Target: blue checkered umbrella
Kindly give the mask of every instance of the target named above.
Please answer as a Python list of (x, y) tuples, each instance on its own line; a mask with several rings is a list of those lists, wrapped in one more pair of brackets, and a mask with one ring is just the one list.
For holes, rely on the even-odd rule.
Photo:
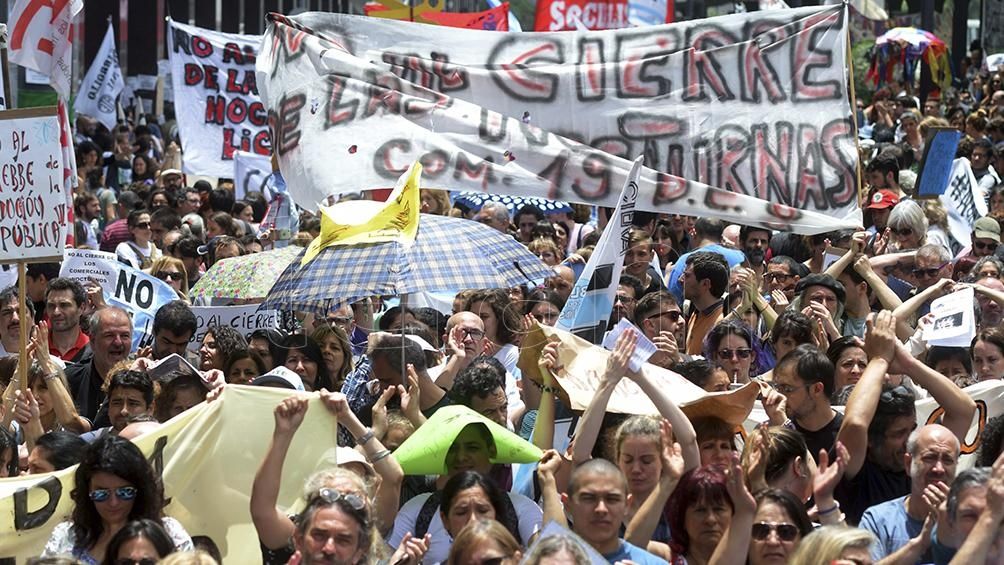
[(476, 212), (487, 202), (500, 202), (506, 206), (511, 216), (525, 205), (533, 205), (546, 214), (552, 213), (571, 212), (572, 208), (567, 202), (551, 200), (535, 197), (525, 197), (493, 194), (470, 191), (457, 193), (453, 201)]
[(377, 295), (395, 295), (424, 291), (434, 292), (473, 288), (505, 288), (541, 280), (553, 272), (525, 247), (514, 239), (480, 223), (462, 219), (421, 214), (416, 241), (409, 247), (397, 242), (328, 247), (305, 266), (301, 267), (299, 257), (285, 270), (274, 285), (260, 308), (312, 312), (323, 315), (339, 304)]

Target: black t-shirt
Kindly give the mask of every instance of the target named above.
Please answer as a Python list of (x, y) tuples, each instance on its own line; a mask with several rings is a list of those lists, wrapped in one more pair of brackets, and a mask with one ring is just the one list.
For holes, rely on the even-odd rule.
[(841, 505), (841, 510), (845, 514), (848, 525), (857, 526), (865, 510), (874, 505), (896, 498), (910, 494), (911, 483), (906, 471), (891, 471), (883, 469), (867, 459), (858, 473), (853, 479), (844, 478), (837, 486), (834, 495)]
[(792, 419), (793, 428), (800, 433), (804, 438), (810, 453), (817, 464), (820, 450), (825, 449), (830, 456), (834, 455), (833, 448), (843, 420), (843, 414), (839, 412), (834, 411), (835, 415), (828, 424), (816, 431), (811, 431), (804, 428)]

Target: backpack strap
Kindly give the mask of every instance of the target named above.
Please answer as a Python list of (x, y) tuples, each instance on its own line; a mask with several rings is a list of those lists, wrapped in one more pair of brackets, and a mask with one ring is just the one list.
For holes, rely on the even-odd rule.
[(439, 510), (442, 494), (438, 491), (430, 495), (428, 499), (423, 504), (417, 516), (413, 536), (417, 538), (423, 538), (427, 532), (433, 518)]

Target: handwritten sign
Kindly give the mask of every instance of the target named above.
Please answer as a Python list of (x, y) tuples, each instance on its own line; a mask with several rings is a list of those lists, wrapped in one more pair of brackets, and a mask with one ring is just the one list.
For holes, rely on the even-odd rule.
[(67, 200), (63, 186), (59, 120), (55, 108), (0, 111), (0, 261), (61, 259), (67, 235)]
[(114, 253), (80, 249), (66, 249), (58, 276), (75, 280), (85, 285), (92, 281), (100, 285), (105, 293), (109, 295), (114, 294), (121, 264)]
[(917, 194), (919, 198), (940, 196), (947, 189), (952, 171), (955, 154), (962, 134), (956, 128), (934, 128), (927, 137), (921, 168), (917, 183)]
[(188, 349), (192, 351), (198, 350), (208, 329), (213, 327), (228, 326), (238, 330), (241, 334), (246, 336), (257, 329), (277, 328), (277, 318), (274, 310), (257, 311), (258, 304), (251, 305), (212, 307), (194, 307), (190, 308), (197, 318), (197, 329), (189, 343)]

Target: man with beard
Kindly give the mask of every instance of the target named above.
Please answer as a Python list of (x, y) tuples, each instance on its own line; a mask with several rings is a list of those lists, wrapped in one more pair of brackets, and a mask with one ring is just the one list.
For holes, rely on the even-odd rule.
[(89, 326), (91, 330), (91, 346), (93, 354), (90, 360), (81, 364), (73, 364), (67, 367), (65, 373), (70, 386), (70, 392), (80, 415), (92, 421), (94, 429), (110, 425), (106, 416), (103, 422), (95, 421), (98, 410), (105, 398), (103, 387), (110, 370), (117, 362), (126, 359), (131, 350), (132, 336), (132, 320), (126, 311), (117, 307), (104, 307), (93, 314)]
[(612, 309), (608, 324), (608, 330), (623, 318), (627, 318), (630, 322), (634, 318), (635, 307), (638, 299), (644, 294), (642, 282), (637, 278), (628, 274), (623, 274), (620, 279), (615, 296), (615, 300)]
[(684, 360), (680, 350), (680, 344), (685, 343), (686, 336), (685, 323), (681, 309), (672, 295), (666, 290), (646, 294), (636, 305), (633, 321), (648, 339), (658, 348), (648, 362), (667, 369)]
[(98, 250), (98, 242), (97, 237), (91, 222), (95, 219), (99, 218), (101, 212), (99, 199), (93, 193), (85, 192), (74, 197), (74, 208), (76, 219), (82, 223), (84, 230), (87, 236), (85, 241), (77, 243), (89, 249)]
[(296, 527), (293, 537), (294, 547), (302, 565), (328, 564), (333, 565), (360, 565), (370, 562), (369, 556), (380, 554), (376, 544), (383, 542), (375, 530), (374, 521), (370, 514), (371, 505), (361, 496), (325, 487), (311, 494), (306, 508), (296, 517)]
[(915, 385), (927, 390), (935, 402), (944, 409), (942, 424), (961, 441), (965, 438), (976, 409), (975, 402), (951, 381), (912, 356), (895, 335), (896, 318), (889, 312), (883, 311), (877, 314), (865, 338), (865, 348), (869, 361), (865, 370), (847, 401), (843, 422), (836, 439), (847, 448), (849, 455), (844, 476), (834, 493), (849, 524), (857, 524), (867, 508), (885, 501), (911, 494), (911, 481), (905, 470), (908, 438), (917, 425), (914, 393), (905, 385), (884, 385), (888, 373), (909, 376)]
[[(18, 286), (11, 286), (0, 292), (0, 356), (17, 355), (20, 347), (19, 340), (19, 309)], [(34, 319), (34, 304), (29, 300), (26, 304), (29, 319)]]
[(90, 339), (80, 328), (81, 311), (87, 300), (87, 295), (82, 285), (74, 280), (60, 277), (50, 281), (46, 294), (46, 308), (51, 328), (48, 346), (51, 354), (65, 361), (78, 363), (86, 359), (91, 353), (89, 345)]
[(771, 236), (771, 231), (764, 228), (758, 227), (742, 226), (740, 230), (739, 239), (739, 244), (747, 259), (749, 266), (756, 274), (757, 280), (761, 280), (765, 272), (765, 259)]

